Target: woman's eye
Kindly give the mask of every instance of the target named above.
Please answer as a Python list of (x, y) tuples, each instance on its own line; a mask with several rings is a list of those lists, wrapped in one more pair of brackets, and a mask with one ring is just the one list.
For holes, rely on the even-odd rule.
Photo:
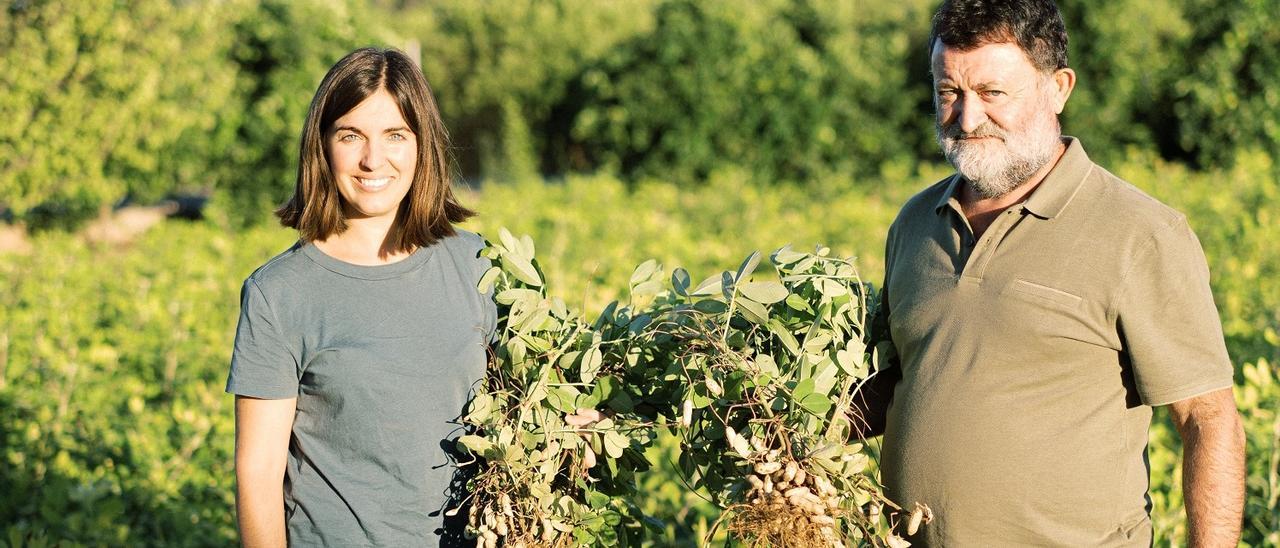
[(403, 134), (399, 133), (394, 133), (389, 135), (388, 139), (394, 142), (399, 142), (406, 141), (407, 137)]
[(358, 140), (358, 136), (354, 134), (349, 133), (338, 136), (338, 141), (340, 142), (348, 143)]

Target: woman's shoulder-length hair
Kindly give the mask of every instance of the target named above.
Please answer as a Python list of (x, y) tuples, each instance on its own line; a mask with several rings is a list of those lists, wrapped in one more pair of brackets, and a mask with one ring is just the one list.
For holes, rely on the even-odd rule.
[(394, 99), (417, 142), (416, 167), (408, 193), (402, 202), (387, 244), (394, 251), (408, 251), (416, 246), (425, 247), (454, 234), (453, 225), (475, 214), (460, 204), (452, 194), (448, 137), (431, 89), (423, 73), (405, 53), (392, 48), (368, 48), (357, 49), (340, 60), (325, 75), (310, 105), (302, 133), (297, 178), (293, 196), (275, 212), (283, 225), (297, 229), (304, 241), (322, 241), (333, 235), (342, 233), (347, 227), (340, 194), (330, 165), (326, 143), (335, 121), (381, 89), (385, 89)]

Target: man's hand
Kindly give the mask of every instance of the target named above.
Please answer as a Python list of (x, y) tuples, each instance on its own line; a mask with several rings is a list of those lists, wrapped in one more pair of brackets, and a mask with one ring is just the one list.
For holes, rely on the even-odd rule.
[(1183, 441), (1183, 479), (1184, 501), (1187, 514), (1188, 546), (1193, 548), (1232, 547), (1237, 545), (1241, 532), (1245, 488), (1244, 471), (1245, 440), (1241, 421), (1234, 402), (1231, 388), (1226, 388), (1169, 404), (1171, 415)]

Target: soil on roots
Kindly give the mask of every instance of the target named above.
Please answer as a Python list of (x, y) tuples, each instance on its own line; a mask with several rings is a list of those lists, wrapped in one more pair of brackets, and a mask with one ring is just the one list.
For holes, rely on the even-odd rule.
[(813, 523), (810, 518), (811, 514), (799, 508), (785, 504), (755, 504), (741, 506), (729, 523), (728, 530), (735, 538), (742, 539), (745, 546), (752, 548), (791, 548), (831, 546), (835, 539), (823, 530), (830, 527)]

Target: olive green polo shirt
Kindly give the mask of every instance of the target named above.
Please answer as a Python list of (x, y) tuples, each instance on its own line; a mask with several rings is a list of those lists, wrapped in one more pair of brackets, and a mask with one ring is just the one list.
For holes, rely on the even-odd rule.
[(926, 502), (937, 517), (911, 541), (932, 546), (1147, 546), (1151, 542), (1146, 451), (1151, 408), (1232, 385), (1232, 366), (1227, 355), (1202, 249), (1183, 216), (1091, 162), (1078, 141), (1068, 137), (1065, 155), (1027, 200), (1004, 211), (976, 241), (957, 200), (960, 175), (941, 181), (908, 200), (888, 233), (883, 305), (899, 364), (884, 373), (899, 377), (889, 409), (882, 451), (882, 478), (889, 496), (900, 503)]

